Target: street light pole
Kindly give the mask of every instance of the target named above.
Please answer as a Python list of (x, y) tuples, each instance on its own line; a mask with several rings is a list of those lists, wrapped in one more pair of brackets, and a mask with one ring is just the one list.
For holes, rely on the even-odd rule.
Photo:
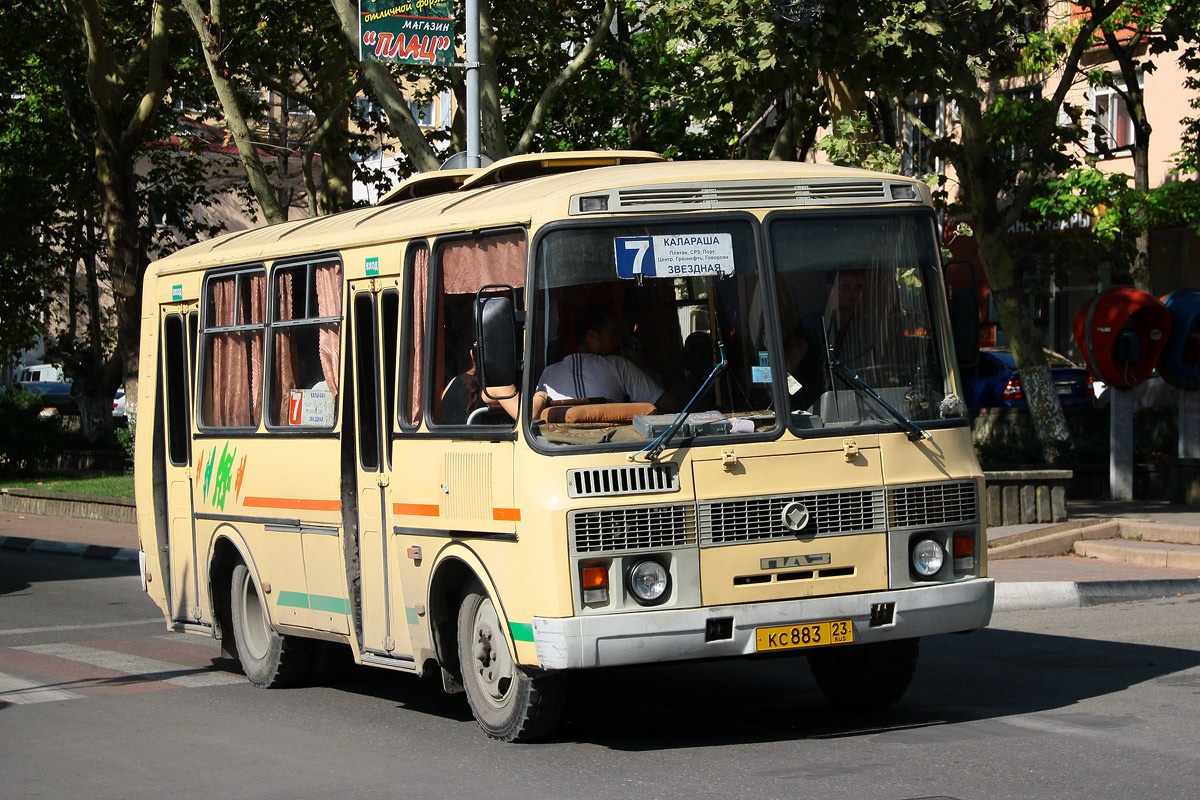
[(466, 46), (466, 156), (468, 168), (479, 168), (481, 164), (480, 125), (479, 0), (465, 0)]

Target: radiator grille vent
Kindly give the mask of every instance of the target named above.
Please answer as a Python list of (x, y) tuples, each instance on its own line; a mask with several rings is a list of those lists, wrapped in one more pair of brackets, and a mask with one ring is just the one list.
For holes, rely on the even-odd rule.
[(569, 470), (567, 474), (569, 496), (573, 498), (582, 497), (610, 496), (671, 492), (679, 491), (680, 487), (677, 464), (637, 465)]
[(889, 527), (895, 528), (943, 526), (976, 521), (978, 517), (977, 486), (974, 481), (964, 481), (891, 488), (888, 493), (888, 517)]
[(888, 200), (884, 182), (876, 180), (856, 180), (852, 181), (798, 181), (794, 182), (700, 185), (656, 186), (622, 189), (617, 192), (616, 210), (643, 210), (659, 208), (666, 209), (685, 207), (709, 208), (713, 209), (781, 206), (840, 203), (875, 202)]
[[(882, 489), (863, 489), (717, 501), (701, 503), (699, 513), (700, 541), (702, 546), (732, 544), (764, 540), (795, 538), (800, 536), (854, 534), (884, 530), (884, 499)], [(809, 511), (809, 522), (800, 532), (795, 532), (783, 524), (782, 511), (793, 500), (802, 503)]]
[(695, 505), (691, 503), (590, 510), (570, 512), (568, 522), (572, 542), (577, 553), (604, 553), (630, 550), (659, 549), (694, 545), (696, 541)]

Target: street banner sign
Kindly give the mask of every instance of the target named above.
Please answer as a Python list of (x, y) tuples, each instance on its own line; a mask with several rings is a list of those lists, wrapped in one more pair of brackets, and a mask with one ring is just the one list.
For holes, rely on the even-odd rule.
[(376, 61), (431, 65), (448, 65), (454, 63), (453, 0), (359, 0), (360, 26), (359, 48), (361, 61)]

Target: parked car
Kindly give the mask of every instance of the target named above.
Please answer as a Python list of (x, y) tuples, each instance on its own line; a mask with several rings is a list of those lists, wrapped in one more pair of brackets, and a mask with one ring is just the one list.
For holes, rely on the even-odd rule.
[(23, 381), (19, 384), (32, 394), (38, 397), (43, 405), (42, 416), (78, 414), (78, 408), (72, 393), (72, 384), (68, 382), (40, 381)]
[(125, 394), (125, 389), (117, 389), (113, 402), (113, 409), (112, 413), (115, 421), (119, 423), (125, 422), (127, 418), (127, 404)]
[[(980, 351), (976, 369), (964, 373), (966, 404), (971, 408), (1026, 407), (1027, 402), (1012, 352), (1004, 348), (985, 348)], [(1053, 381), (1063, 407), (1089, 407), (1095, 404), (1091, 377), (1086, 369), (1076, 364), (1061, 354), (1047, 350), (1046, 355)]]

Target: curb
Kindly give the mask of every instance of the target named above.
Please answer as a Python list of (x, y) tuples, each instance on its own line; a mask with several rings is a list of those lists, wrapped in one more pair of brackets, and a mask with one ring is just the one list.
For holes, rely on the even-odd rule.
[(0, 536), (0, 550), (31, 553), (64, 555), (99, 560), (105, 560), (122, 564), (129, 563), (136, 568), (139, 563), (139, 552), (133, 549), (24, 538), (12, 536)]
[(1031, 582), (1014, 581), (995, 583), (994, 611), (1081, 607), (1120, 602), (1200, 594), (1200, 578), (1192, 579), (1167, 579), (1071, 582), (1067, 581)]
[(70, 493), (0, 487), (0, 511), (13, 513), (112, 522), (124, 524), (136, 524), (136, 505), (134, 499), (71, 494)]

